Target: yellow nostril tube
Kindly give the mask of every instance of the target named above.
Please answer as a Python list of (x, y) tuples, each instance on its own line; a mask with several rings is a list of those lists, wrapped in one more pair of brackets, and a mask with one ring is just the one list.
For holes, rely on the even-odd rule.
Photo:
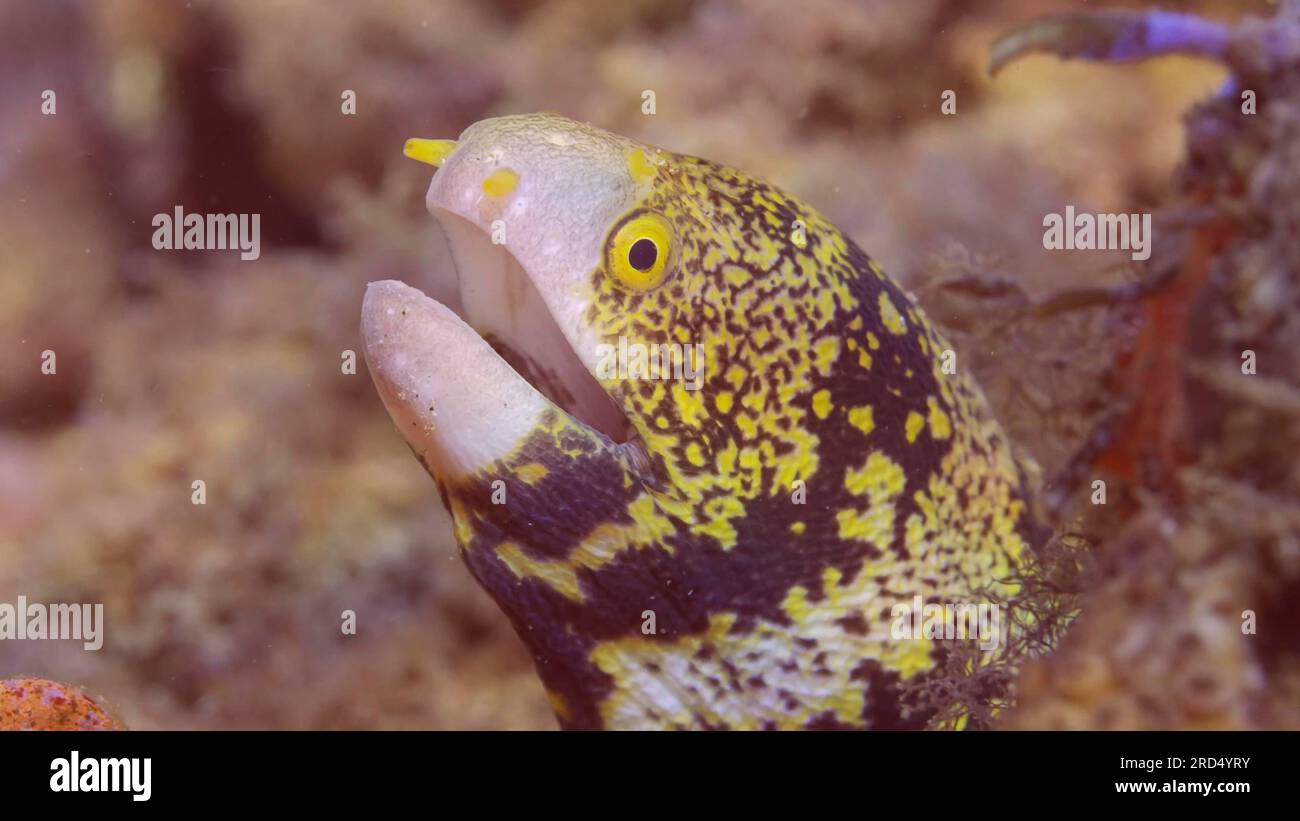
[(407, 140), (404, 146), (403, 152), (406, 157), (437, 167), (441, 166), (458, 145), (455, 140), (442, 140), (413, 138)]

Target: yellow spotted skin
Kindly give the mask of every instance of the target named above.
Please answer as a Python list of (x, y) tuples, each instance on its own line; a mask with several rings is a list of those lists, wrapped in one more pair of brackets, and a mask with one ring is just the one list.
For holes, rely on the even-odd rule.
[[(909, 296), (817, 211), (769, 184), (705, 160), (646, 149), (628, 156), (629, 172), (645, 193), (618, 225), (642, 212), (661, 216), (671, 227), (671, 257), (661, 282), (648, 289), (629, 287), (602, 264), (589, 274), (593, 295), (585, 321), (607, 341), (701, 344), (706, 368), (699, 391), (673, 380), (615, 379), (605, 383), (639, 433), (643, 444), (611, 449), (603, 437), (553, 412), (513, 454), (479, 473), (442, 487), (471, 569), (509, 615), (532, 652), (562, 726), (576, 728), (904, 728), (927, 726), (935, 711), (913, 696), (951, 648), (946, 640), (892, 638), (891, 609), (919, 594), (925, 602), (1016, 602), (1016, 576), (1030, 560), (1037, 529), (1027, 515), (1021, 474), (977, 387), (962, 373), (943, 373), (944, 340)], [(510, 504), (492, 505), (490, 484), (499, 477), (508, 481)]]

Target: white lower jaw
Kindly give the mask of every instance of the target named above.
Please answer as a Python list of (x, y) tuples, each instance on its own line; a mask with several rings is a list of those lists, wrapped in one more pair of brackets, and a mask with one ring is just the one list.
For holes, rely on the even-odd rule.
[(453, 311), (403, 283), (389, 280), (369, 284), (362, 306), (362, 334), (365, 357), (377, 389), (394, 423), (414, 451), (441, 477), (452, 478), (471, 474), (510, 454), (538, 424), (544, 412), (553, 405), (497, 355), (487, 343)]

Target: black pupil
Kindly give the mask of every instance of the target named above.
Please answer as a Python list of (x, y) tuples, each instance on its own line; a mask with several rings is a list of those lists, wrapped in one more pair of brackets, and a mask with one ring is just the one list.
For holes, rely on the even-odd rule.
[(636, 241), (630, 249), (628, 258), (631, 266), (639, 271), (645, 272), (652, 268), (657, 260), (658, 250), (654, 242), (649, 239), (641, 238)]

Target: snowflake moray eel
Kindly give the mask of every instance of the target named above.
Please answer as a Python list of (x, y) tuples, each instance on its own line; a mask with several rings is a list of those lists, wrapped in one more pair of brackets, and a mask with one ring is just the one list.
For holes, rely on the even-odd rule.
[[(1038, 537), (1022, 472), (977, 386), (962, 370), (943, 367), (949, 345), (906, 292), (825, 217), (795, 197), (736, 169), (647, 146), (552, 114), (485, 119), (452, 140), (410, 140), (406, 155), (438, 167), (425, 199), (450, 249), (438, 271), (443, 303), (394, 280), (370, 284), (361, 310), (364, 351), (374, 382), (398, 430), (435, 480), (471, 573), (506, 613), (533, 658), (562, 728), (908, 728), (929, 726), (935, 706), (916, 697), (954, 643), (922, 636), (897, 639), (891, 625), (895, 605), (996, 600), (1014, 606)], [(622, 345), (692, 346), (702, 359), (697, 383), (602, 367), (602, 358)]]

